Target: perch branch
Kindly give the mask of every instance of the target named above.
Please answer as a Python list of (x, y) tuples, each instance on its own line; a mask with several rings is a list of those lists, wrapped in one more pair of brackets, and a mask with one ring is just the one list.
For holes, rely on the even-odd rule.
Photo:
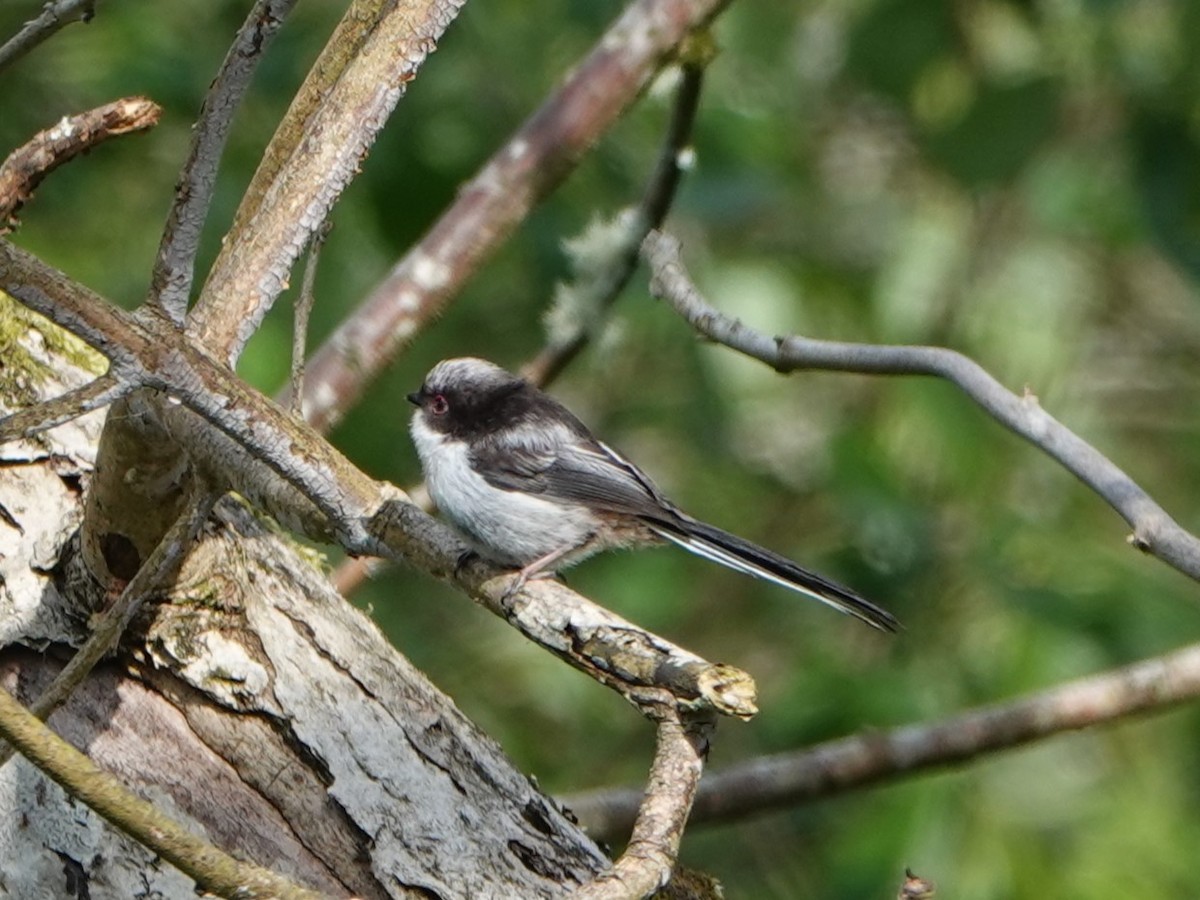
[(148, 302), (159, 304), (173, 321), (182, 324), (185, 317), (202, 230), (211, 204), (219, 163), (234, 116), (258, 64), (297, 0), (257, 0), (237, 34), (204, 100), (199, 118), (194, 127), (188, 155), (176, 184), (174, 200), (162, 236), (151, 280)]
[(1019, 396), (1006, 389), (978, 364), (956, 351), (936, 347), (875, 345), (837, 342), (796, 336), (771, 337), (727, 316), (709, 304), (693, 284), (682, 263), (678, 240), (656, 231), (647, 237), (642, 251), (652, 271), (651, 293), (671, 304), (700, 334), (785, 372), (813, 369), (888, 375), (914, 374), (938, 376), (956, 385), (996, 420), (1052, 457), (1104, 499), (1134, 529), (1129, 542), (1138, 549), (1151, 554), (1195, 580), (1200, 580), (1200, 539), (1180, 527), (1142, 488), (1107, 458), (1040, 407), (1032, 393)]
[[(958, 764), (988, 753), (1018, 747), (1068, 731), (1109, 723), (1136, 714), (1163, 710), (1200, 696), (1200, 643), (1152, 659), (1066, 683), (1011, 701), (982, 707), (938, 721), (905, 726), (881, 732), (867, 732), (792, 752), (763, 757), (707, 776), (700, 789), (692, 815), (693, 824), (730, 821), (772, 809), (787, 807), (879, 782)], [(636, 789), (592, 791), (562, 800), (594, 838), (618, 841), (631, 827), (640, 801)]]
[(24, 145), (11, 153), (0, 167), (0, 235), (10, 230), (17, 212), (31, 197), (43, 179), (53, 170), (111, 138), (148, 129), (157, 124), (162, 109), (147, 98), (130, 96), (75, 115), (65, 117), (52, 127), (40, 132)]
[(624, 852), (611, 869), (572, 893), (573, 900), (621, 900), (651, 896), (668, 883), (677, 860), (679, 846), (699, 784), (713, 726), (711, 722), (683, 722), (671, 710), (669, 715), (658, 723), (656, 751), (648, 782), (639, 806), (631, 838)]
[(393, 502), (371, 522), (390, 558), (403, 560), (452, 583), (537, 644), (617, 692), (651, 718), (659, 718), (666, 691), (684, 716), (711, 711), (748, 720), (757, 713), (755, 684), (746, 672), (729, 665), (710, 663), (626, 621), (556, 581), (531, 579), (514, 597), (509, 595), (513, 574), (475, 559), (463, 565), (464, 547), (449, 528), (409, 502)]
[(0, 71), (15, 62), (38, 45), (48, 39), (63, 27), (76, 21), (89, 22), (94, 15), (96, 0), (48, 0), (37, 17), (29, 21), (11, 38), (0, 47)]
[(452, 205), (314, 355), (307, 368), (305, 410), (317, 430), (327, 432), (379, 374), (402, 345), (435, 316), (538, 203), (564, 180), (588, 149), (606, 132), (690, 33), (704, 26), (726, 6), (729, 0), (637, 0), (630, 5), (558, 89), (458, 193)]

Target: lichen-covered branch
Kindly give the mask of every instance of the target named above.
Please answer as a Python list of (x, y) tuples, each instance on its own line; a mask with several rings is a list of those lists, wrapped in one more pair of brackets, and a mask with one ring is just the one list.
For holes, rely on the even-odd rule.
[[(590, 277), (582, 278), (569, 287), (560, 287), (560, 291), (570, 291), (570, 300), (556, 299), (556, 307), (568, 302), (571, 309), (563, 329), (550, 328), (549, 340), (537, 356), (522, 367), (521, 375), (542, 388), (555, 378), (588, 343), (602, 315), (618, 297), (636, 270), (641, 244), (650, 230), (660, 227), (670, 208), (687, 165), (689, 146), (702, 88), (704, 72), (712, 53), (693, 50), (681, 65), (679, 80), (662, 147), (637, 207), (623, 214), (620, 238), (602, 261), (589, 260)], [(697, 37), (688, 45), (709, 47), (708, 40)]]

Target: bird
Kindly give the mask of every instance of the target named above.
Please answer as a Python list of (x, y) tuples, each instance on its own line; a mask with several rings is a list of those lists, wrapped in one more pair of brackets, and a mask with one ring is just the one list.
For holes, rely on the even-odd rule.
[(440, 361), (428, 373), (419, 389), (406, 397), (416, 408), (409, 427), (430, 494), (440, 512), (463, 536), (474, 553), (496, 565), (519, 570), (510, 595), (532, 578), (548, 577), (603, 550), (671, 543), (736, 571), (772, 582), (821, 602), (887, 633), (899, 630), (897, 618), (847, 587), (802, 567), (786, 557), (688, 515), (666, 497), (642, 469), (597, 437), (565, 406), (524, 379), (483, 358), (463, 357)]

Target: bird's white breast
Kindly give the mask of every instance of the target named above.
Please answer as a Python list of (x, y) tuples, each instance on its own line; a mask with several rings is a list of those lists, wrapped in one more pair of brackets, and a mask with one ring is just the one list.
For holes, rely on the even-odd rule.
[(419, 412), (412, 420), (411, 433), (421, 461), (430, 494), (443, 515), (468, 537), (482, 555), (500, 564), (521, 567), (563, 547), (583, 544), (596, 529), (597, 523), (592, 513), (582, 506), (556, 503), (528, 494), (498, 488), (488, 483), (471, 465), (468, 443), (430, 429)]

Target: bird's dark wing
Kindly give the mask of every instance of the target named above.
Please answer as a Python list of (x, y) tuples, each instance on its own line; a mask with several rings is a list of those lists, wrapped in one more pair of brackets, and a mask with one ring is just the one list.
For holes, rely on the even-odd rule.
[(583, 503), (595, 509), (638, 518), (654, 533), (696, 554), (740, 572), (774, 582), (837, 608), (885, 631), (896, 631), (900, 625), (892, 615), (849, 589), (804, 568), (781, 555), (684, 514), (667, 499), (638, 467), (604, 444), (585, 434), (565, 430), (531, 430), (509, 430), (502, 441), (478, 442), (472, 449), (472, 464), (489, 483), (498, 488), (532, 494), (563, 503)]
[(603, 443), (559, 430), (535, 432), (531, 429), (520, 433), (519, 439), (511, 432), (501, 441), (478, 442), (471, 451), (472, 463), (489, 484), (502, 489), (519, 491), (566, 503), (583, 503), (599, 510), (657, 520), (675, 518), (675, 508), (640, 469)]

